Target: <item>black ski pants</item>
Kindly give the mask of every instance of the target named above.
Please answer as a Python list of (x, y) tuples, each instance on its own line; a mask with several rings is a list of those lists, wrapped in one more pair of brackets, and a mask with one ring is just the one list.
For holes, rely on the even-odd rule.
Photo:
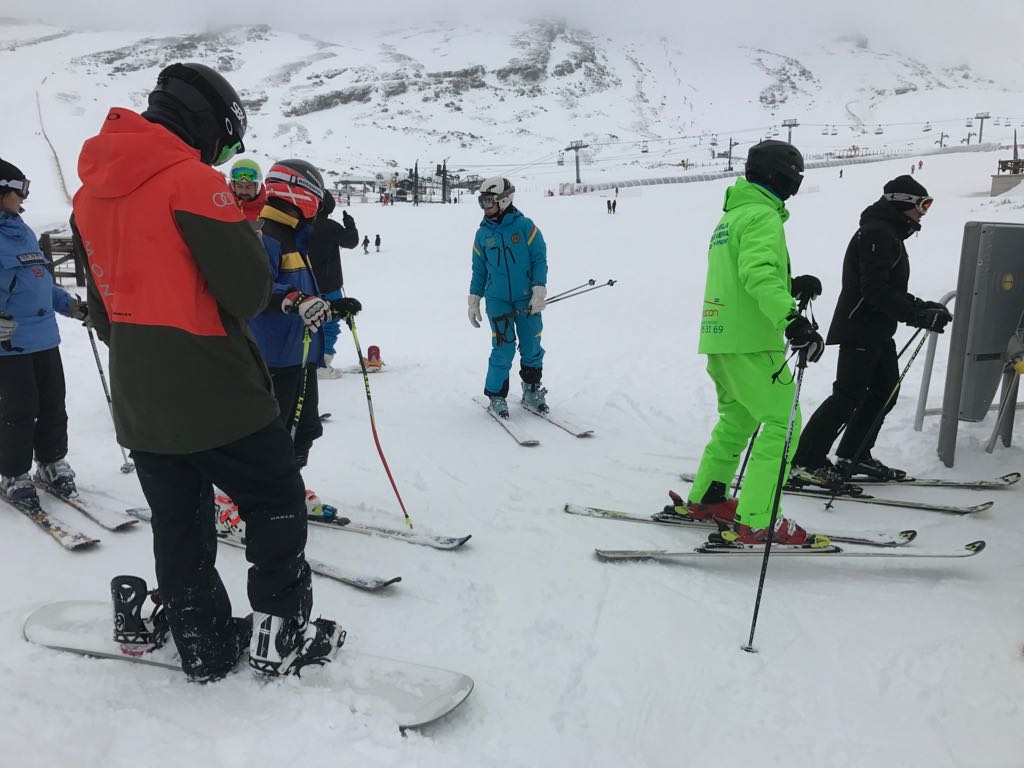
[(295, 420), (299, 398), (302, 397), (302, 405), (298, 420), (294, 438), (294, 449), (296, 465), (301, 469), (306, 466), (310, 449), (314, 440), (324, 433), (318, 410), (318, 379), (315, 365), (270, 368), (275, 393), (283, 423), (290, 434)]
[(246, 558), (251, 564), (248, 574), (248, 597), (253, 610), (287, 618), (299, 614), (307, 619), (312, 606), (311, 575), (304, 554), (306, 539), (305, 487), (295, 463), (291, 440), (281, 421), (276, 418), (264, 428), (224, 446), (184, 455), (157, 454), (132, 450), (139, 480), (151, 509), (155, 566), (160, 595), (167, 607), (170, 627), (187, 676), (203, 679), (226, 673), (237, 661), (237, 639), (229, 597), (215, 567), (217, 548), (213, 484), (224, 491), (238, 504), (239, 514), (246, 525)]
[[(840, 345), (836, 377), (832, 394), (819, 406), (803, 429), (794, 463), (814, 470), (822, 466), (842, 427), (847, 426), (836, 452), (839, 458), (852, 459), (864, 443), (861, 459), (870, 455), (885, 416), (893, 407), (898, 397), (898, 390), (885, 408), (886, 401), (897, 385), (899, 377), (898, 361), (894, 340), (888, 339), (879, 346), (865, 347), (849, 344)], [(879, 414), (884, 406), (885, 412), (880, 419)], [(877, 418), (879, 423), (871, 428)]]
[(0, 475), (15, 476), (28, 472), (32, 465), (33, 451), (37, 461), (44, 463), (54, 462), (67, 456), (68, 446), (65, 378), (59, 348), (54, 348), (32, 353), (0, 356)]

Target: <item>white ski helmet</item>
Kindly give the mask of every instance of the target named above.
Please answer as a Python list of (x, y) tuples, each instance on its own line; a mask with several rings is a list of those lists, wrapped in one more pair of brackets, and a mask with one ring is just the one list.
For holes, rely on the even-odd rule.
[(508, 179), (501, 177), (492, 177), (483, 181), (478, 191), (478, 202), (481, 208), (486, 210), (496, 202), (500, 212), (504, 212), (512, 203), (515, 188)]

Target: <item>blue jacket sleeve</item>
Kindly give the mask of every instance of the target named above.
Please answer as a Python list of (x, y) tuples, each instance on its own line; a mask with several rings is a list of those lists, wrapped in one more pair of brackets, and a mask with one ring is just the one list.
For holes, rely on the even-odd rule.
[(485, 290), (487, 273), (485, 257), (479, 243), (479, 232), (474, 239), (472, 254), (472, 276), (469, 291), (470, 295), (483, 296)]
[(10, 298), (12, 288), (16, 279), (17, 269), (0, 269), (0, 311), (9, 312), (7, 308)]
[(547, 281), (547, 273), (546, 244), (541, 232), (530, 219), (526, 219), (526, 243), (530, 256), (532, 277), (531, 286), (546, 285)]
[(263, 244), (267, 254), (271, 274), (273, 281), (272, 294), (264, 312), (272, 314), (278, 314), (282, 313), (281, 303), (287, 293), (296, 289), (292, 285), (280, 283), (281, 245), (277, 239), (270, 237), (262, 236)]
[(54, 310), (63, 315), (68, 316), (68, 306), (72, 298), (71, 294), (59, 286), (54, 285), (52, 290), (53, 304)]

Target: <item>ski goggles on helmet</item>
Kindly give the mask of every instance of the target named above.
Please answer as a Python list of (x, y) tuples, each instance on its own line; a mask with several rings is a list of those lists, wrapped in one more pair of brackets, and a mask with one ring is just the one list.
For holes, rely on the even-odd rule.
[(30, 181), (27, 179), (22, 179), (18, 180), (0, 180), (0, 189), (10, 190), (15, 192), (23, 199), (27, 199), (29, 193)]
[(223, 146), (221, 149), (219, 154), (212, 164), (218, 166), (227, 162), (239, 152), (243, 150), (243, 143), (239, 141), (232, 144)]
[(499, 195), (489, 192), (479, 194), (478, 201), (480, 207), (485, 210), (497, 204)]
[(920, 196), (904, 193), (895, 192), (893, 193), (885, 193), (883, 197), (891, 202), (908, 203), (912, 205), (923, 215), (929, 210), (934, 201), (932, 197), (928, 196)]
[(256, 183), (260, 183), (259, 174), (254, 169), (245, 167), (239, 167), (231, 170), (230, 174), (232, 181), (246, 181)]

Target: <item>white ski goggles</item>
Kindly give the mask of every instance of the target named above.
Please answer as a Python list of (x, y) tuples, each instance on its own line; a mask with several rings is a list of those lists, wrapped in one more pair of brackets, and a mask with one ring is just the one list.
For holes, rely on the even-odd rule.
[(922, 215), (926, 213), (934, 202), (932, 197), (928, 196), (919, 196), (906, 193), (884, 193), (884, 198), (890, 201), (894, 202), (911, 203)]
[(4, 188), (16, 192), (22, 199), (26, 199), (29, 195), (30, 180), (26, 179), (22, 179), (18, 180), (0, 180), (0, 188)]

